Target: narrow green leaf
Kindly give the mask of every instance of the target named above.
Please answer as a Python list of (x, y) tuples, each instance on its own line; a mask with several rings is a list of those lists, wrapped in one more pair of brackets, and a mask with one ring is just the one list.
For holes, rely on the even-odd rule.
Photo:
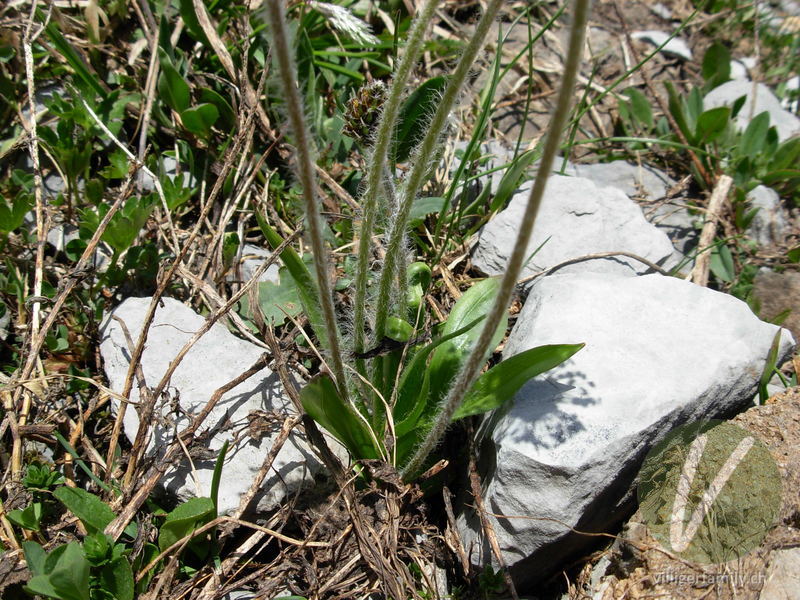
[(537, 150), (533, 149), (516, 156), (507, 168), (501, 179), (491, 204), (490, 211), (493, 213), (500, 210), (505, 207), (508, 202), (518, 189), (520, 181), (531, 164), (538, 155)]
[(428, 120), (435, 111), (439, 99), (447, 83), (447, 78), (443, 76), (437, 76), (425, 81), (412, 92), (404, 102), (399, 115), (399, 124), (395, 138), (394, 155), (396, 162), (403, 162), (408, 160), (413, 150), (421, 141), (427, 131)]
[(642, 125), (651, 130), (655, 125), (652, 109), (649, 101), (642, 91), (634, 87), (629, 87), (622, 92), (628, 97), (631, 115)]
[[(287, 245), (281, 253), (280, 258), (294, 281), (302, 304), (310, 323), (323, 347), (328, 347), (328, 340), (319, 302), (319, 296), (314, 278), (306, 265), (294, 249)], [(277, 249), (283, 242), (280, 236), (256, 210), (256, 218), (260, 228), (267, 241), (273, 249)]]
[(777, 367), (777, 361), (782, 333), (781, 328), (778, 328), (773, 339), (759, 383), (759, 399), (762, 404), (768, 399), (769, 395), (767, 387)]
[(226, 440), (219, 452), (214, 468), (211, 485), (210, 496), (214, 506), (215, 512), (215, 516), (218, 515), (218, 494), (222, 471), (229, 444), (229, 440)]
[[(480, 334), (480, 328), (473, 328), (441, 345), (432, 356), (429, 366), (431, 381), (431, 392), (433, 402), (439, 401), (468, 354), (473, 344)], [(444, 336), (451, 333), (480, 318), (484, 318), (491, 308), (499, 288), (499, 278), (489, 278), (475, 284), (456, 302), (443, 329)], [(499, 325), (487, 355), (491, 354), (503, 338), (508, 320), (504, 318)]]
[(170, 108), (180, 113), (189, 108), (190, 104), (190, 89), (188, 84), (176, 69), (165, 51), (159, 47), (159, 55), (161, 70), (157, 86), (160, 95)]
[(511, 401), (519, 389), (528, 381), (534, 377), (549, 370), (565, 361), (582, 348), (584, 344), (543, 345), (510, 357), (482, 374), (467, 394), (462, 404), (453, 415), (453, 421), (469, 416), (483, 413), (499, 408), (505, 403)]
[(117, 517), (110, 507), (98, 497), (80, 488), (63, 486), (56, 489), (52, 494), (59, 500), (74, 514), (78, 517), (90, 533), (102, 532), (109, 523)]
[(356, 409), (342, 400), (331, 378), (327, 375), (317, 375), (300, 391), (300, 399), (303, 407), (310, 416), (344, 444), (353, 457), (360, 458), (379, 458), (380, 453), (374, 442), (365, 422), (356, 413)]
[(429, 394), (430, 379), (427, 367), (427, 359), (439, 346), (469, 331), (485, 318), (485, 315), (477, 318), (463, 327), (439, 338), (417, 351), (410, 363), (403, 371), (400, 379), (396, 401), (392, 411), (395, 424), (395, 434), (399, 437), (403, 436), (415, 426), (420, 416), (425, 412), (426, 404), (430, 401)]
[[(60, 56), (64, 58), (70, 66), (75, 72), (79, 79), (91, 87), (101, 98), (105, 99), (108, 93), (102, 84), (99, 76), (90, 69), (79, 54), (60, 32), (58, 23), (53, 19), (49, 19), (45, 28), (45, 32)], [(41, 10), (36, 8), (36, 18), (40, 23), (46, 20), (44, 15)]]

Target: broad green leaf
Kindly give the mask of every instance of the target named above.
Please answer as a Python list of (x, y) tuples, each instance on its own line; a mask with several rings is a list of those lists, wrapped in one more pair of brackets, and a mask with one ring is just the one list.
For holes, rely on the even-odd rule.
[(31, 195), (21, 192), (16, 195), (17, 196), (8, 203), (0, 196), (0, 232), (9, 233), (19, 228), (24, 221), (25, 216), (33, 207), (34, 203), (34, 199)]
[(100, 580), (102, 583), (102, 588), (113, 595), (116, 600), (133, 600), (135, 583), (131, 566), (127, 558), (123, 556), (104, 566), (100, 572)]
[(53, 589), (58, 593), (58, 597), (63, 600), (90, 600), (89, 583), (89, 565), (82, 548), (78, 542), (70, 542), (60, 557), (56, 566), (48, 576)]
[(739, 155), (754, 158), (761, 152), (766, 143), (770, 120), (769, 113), (765, 111), (759, 114), (752, 119), (745, 130), (738, 146), (738, 151)]
[(199, 95), (199, 101), (213, 104), (218, 110), (224, 126), (233, 128), (236, 124), (236, 117), (230, 103), (221, 95), (209, 88), (201, 88)]
[(730, 107), (722, 106), (707, 110), (700, 115), (697, 121), (695, 143), (699, 145), (711, 142), (724, 132), (730, 120)]
[(584, 346), (584, 344), (565, 344), (563, 345), (547, 345), (534, 348), (511, 357), (493, 367), (481, 375), (469, 391), (460, 407), (455, 412), (453, 420), (484, 413), (497, 408), (510, 401), (521, 387), (532, 378), (553, 368), (568, 359)]
[[(316, 282), (308, 268), (294, 249), (287, 245), (281, 253), (280, 257), (294, 282), (305, 312), (322, 346), (327, 348), (328, 344), (326, 330), (320, 307)], [(277, 249), (283, 241), (279, 234), (272, 228), (258, 211), (256, 211), (256, 219), (263, 234), (272, 248)]]
[(421, 197), (416, 199), (413, 203), (409, 213), (409, 227), (413, 229), (421, 225), (428, 215), (440, 212), (444, 208), (445, 199), (441, 197)]
[(399, 115), (399, 124), (395, 138), (394, 156), (397, 162), (403, 162), (409, 159), (411, 153), (427, 132), (427, 126), (429, 118), (435, 111), (437, 104), (446, 85), (448, 79), (442, 75), (426, 80), (410, 94), (404, 102)]
[(199, 137), (205, 139), (211, 134), (211, 128), (216, 122), (219, 116), (219, 112), (215, 105), (210, 103), (203, 103), (191, 108), (186, 109), (180, 113), (182, 123), (187, 130)]
[(171, 108), (177, 112), (181, 113), (190, 107), (190, 89), (188, 84), (176, 69), (166, 53), (162, 48), (159, 48), (159, 55), (161, 70), (157, 86), (159, 94), (167, 104)]
[(360, 458), (378, 458), (380, 453), (375, 446), (366, 424), (362, 418), (356, 413), (356, 409), (342, 400), (331, 378), (327, 375), (317, 375), (300, 391), (300, 399), (303, 407), (310, 416), (344, 444), (353, 457)]
[(42, 575), (46, 574), (45, 566), (46, 562), (47, 554), (43, 548), (38, 543), (31, 541), (24, 541), (22, 546), (28, 568), (34, 576)]
[[(434, 353), (429, 364), (432, 402), (437, 402), (442, 398), (447, 387), (458, 371), (481, 332), (481, 328), (477, 327), (440, 345)], [(443, 335), (447, 335), (487, 315), (493, 304), (499, 287), (499, 279), (489, 278), (475, 284), (456, 302), (442, 331)], [(506, 328), (507, 318), (503, 318), (498, 326), (486, 357), (490, 355), (502, 339)]]
[(109, 523), (117, 517), (110, 507), (98, 497), (80, 488), (63, 486), (56, 489), (53, 493), (73, 514), (78, 517), (90, 533), (102, 532)]
[(501, 179), (491, 204), (490, 212), (495, 212), (504, 208), (513, 195), (518, 189), (520, 180), (524, 176), (527, 169), (538, 155), (537, 151), (534, 149), (525, 152), (516, 156), (507, 168)]
[(731, 57), (730, 50), (724, 45), (716, 41), (709, 47), (704, 56), (702, 64), (702, 74), (705, 81), (707, 90), (711, 90), (726, 82), (730, 79), (731, 63)]
[(7, 518), (13, 523), (26, 529), (36, 531), (40, 531), (40, 523), (42, 515), (42, 504), (38, 502), (33, 502), (24, 509), (19, 509), (13, 510), (7, 513)]
[(32, 595), (37, 595), (52, 598), (61, 598), (58, 591), (53, 586), (48, 575), (35, 575), (25, 584), (24, 589)]
[[(278, 327), (284, 323), (288, 315), (294, 317), (302, 312), (303, 307), (297, 286), (291, 277), (282, 269), (279, 285), (272, 282), (258, 282), (258, 302), (266, 323), (271, 323)], [(246, 319), (253, 320), (254, 313), (250, 303), (249, 295), (243, 297), (241, 313)]]
[(158, 539), (160, 550), (163, 551), (179, 540), (188, 535), (197, 528), (209, 522), (216, 516), (216, 512), (213, 501), (206, 497), (196, 497), (188, 500), (177, 507), (167, 515), (165, 522), (161, 526)]
[(790, 262), (796, 263), (800, 263), (800, 246), (790, 249), (787, 253), (787, 257)]

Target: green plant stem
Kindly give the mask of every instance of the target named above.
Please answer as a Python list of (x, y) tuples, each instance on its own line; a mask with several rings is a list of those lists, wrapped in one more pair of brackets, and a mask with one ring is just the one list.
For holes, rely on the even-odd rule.
[(314, 167), (311, 154), (312, 142), (306, 126), (302, 102), (296, 86), (297, 79), (296, 70), (289, 41), (286, 20), (282, 0), (267, 0), (266, 11), (272, 30), (273, 51), (278, 61), (280, 79), (286, 98), (286, 102), (290, 125), (295, 135), (298, 176), (302, 186), (305, 209), (323, 318), (328, 340), (328, 348), (332, 369), (340, 395), (344, 401), (348, 401), (347, 384), (341, 350), (340, 335), (336, 319), (332, 291), (327, 272), (328, 254), (323, 237), (323, 224), (314, 190)]
[(367, 285), (369, 277), (371, 240), (378, 214), (378, 197), (382, 187), (390, 147), (394, 134), (399, 112), (409, 75), (422, 50), (425, 32), (438, 4), (438, 0), (428, 0), (415, 19), (410, 32), (404, 55), (400, 60), (377, 126), (375, 142), (368, 164), (366, 186), (362, 202), (363, 208), (363, 218), (359, 236), (358, 256), (355, 283), (354, 322), (354, 350), (362, 353), (365, 349), (365, 324)]
[(575, 0), (568, 54), (565, 62), (562, 83), (547, 135), (541, 160), (522, 221), (518, 237), (492, 308), (486, 318), (480, 335), (453, 384), (431, 428), (401, 473), (406, 480), (412, 477), (421, 469), (430, 453), (439, 442), (457, 410), (481, 369), (494, 334), (506, 311), (527, 253), (527, 248), (539, 208), (560, 142), (561, 136), (571, 109), (573, 91), (583, 52), (584, 36), (589, 12), (590, 0)]
[(390, 307), (390, 295), (397, 271), (398, 260), (404, 260), (405, 238), (409, 215), (414, 200), (430, 168), (431, 161), (440, 142), (440, 135), (445, 125), (451, 109), (457, 98), (462, 86), (472, 67), (498, 11), (503, 4), (502, 0), (491, 0), (487, 6), (468, 45), (447, 85), (422, 142), (415, 152), (412, 160), (414, 166), (403, 190), (399, 208), (392, 221), (385, 260), (381, 271), (376, 306), (375, 339), (379, 340), (383, 338)]

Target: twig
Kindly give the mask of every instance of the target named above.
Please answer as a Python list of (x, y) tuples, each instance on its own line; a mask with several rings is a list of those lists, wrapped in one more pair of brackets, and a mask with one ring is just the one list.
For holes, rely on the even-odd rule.
[[(140, 425), (136, 436), (123, 483), (125, 488), (129, 488), (139, 459), (144, 452), (145, 446), (144, 441), (149, 429), (150, 417), (155, 403), (161, 395), (173, 374), (186, 355), (202, 336), (206, 334), (221, 317), (229, 312), (279, 255), (282, 249), (280, 246), (254, 273), (250, 280), (222, 306), (209, 315), (201, 326), (184, 345), (170, 363), (166, 371), (146, 402), (143, 406), (143, 412), (140, 418)], [(200, 414), (206, 416), (217, 402), (209, 402)], [(290, 243), (294, 238), (290, 237), (282, 243), (283, 248)]]
[[(116, 519), (115, 519), (106, 527), (105, 532), (116, 540), (139, 509), (168, 468), (170, 463), (177, 455), (181, 447), (177, 439), (169, 445), (162, 458), (156, 465), (152, 467), (144, 483), (139, 486), (136, 492)], [(270, 358), (265, 354), (260, 357), (249, 369), (215, 391), (203, 409), (184, 430), (177, 435), (183, 439), (188, 439), (196, 432), (224, 394), (262, 370)], [(124, 496), (117, 500), (122, 501)]]
[(595, 253), (565, 260), (539, 272), (521, 279), (516, 283), (521, 286), (542, 276), (548, 275), (568, 265), (590, 260), (621, 256), (631, 258), (642, 263), (651, 269), (663, 275), (669, 275), (669, 272), (651, 261), (633, 253), (622, 251), (611, 251), (605, 252)]
[[(712, 192), (707, 211), (705, 223), (702, 230), (698, 244), (698, 248), (706, 248), (712, 245), (717, 229), (722, 210), (733, 183), (733, 179), (727, 175), (721, 175), (718, 180)], [(705, 287), (708, 283), (711, 253), (703, 251), (697, 258), (694, 266), (688, 278), (695, 283)]]
[(495, 557), (502, 572), (505, 581), (513, 600), (520, 600), (501, 550), (491, 521), (487, 518), (482, 497), (480, 476), (479, 476), (474, 445), (474, 438), (471, 426), (468, 431), (469, 439), (469, 476), (471, 488), (471, 492), (475, 501), (475, 507), (481, 522), (482, 527)]

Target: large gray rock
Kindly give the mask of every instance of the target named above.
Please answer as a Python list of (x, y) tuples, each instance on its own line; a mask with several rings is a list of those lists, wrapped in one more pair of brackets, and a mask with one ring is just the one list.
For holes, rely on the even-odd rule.
[(747, 234), (758, 243), (765, 246), (782, 242), (787, 232), (788, 225), (780, 201), (779, 195), (773, 190), (760, 184), (748, 193), (747, 198), (752, 208), (759, 208), (747, 229)]
[[(741, 300), (679, 279), (654, 274), (640, 277), (620, 277), (588, 273), (545, 277), (535, 283), (505, 347), (504, 358), (543, 344), (584, 342), (587, 346), (565, 363), (527, 383), (516, 396), (506, 415), (494, 415), (495, 426), (483, 449), (482, 459), (486, 475), (484, 501), (490, 512), (519, 518), (491, 519), (503, 554), (516, 580), (523, 586), (541, 580), (596, 540), (569, 531), (608, 531), (630, 513), (630, 486), (648, 449), (667, 432), (681, 424), (707, 418), (725, 418), (750, 403), (778, 327), (759, 320)], [(468, 513), (458, 521), (466, 545), (474, 544), (472, 561), (486, 565), (493, 558), (474, 514)], [(791, 335), (784, 330), (780, 348), (781, 356), (786, 358), (794, 344)]]
[[(549, 179), (528, 249), (528, 256), (542, 246), (525, 267), (522, 275), (527, 276), (567, 260), (594, 253), (614, 251), (628, 251), (669, 269), (677, 263), (674, 249), (665, 233), (646, 221), (639, 206), (618, 189), (611, 187), (599, 187), (586, 178), (553, 175)], [(498, 214), (482, 229), (479, 241), (472, 258), (474, 266), (491, 276), (504, 272), (516, 240), (528, 196), (526, 188), (513, 197), (507, 208)], [(625, 257), (611, 257), (580, 262), (563, 268), (562, 272), (603, 272), (633, 275), (647, 272), (649, 268), (641, 262)]]
[(639, 165), (620, 160), (606, 163), (580, 164), (570, 164), (567, 170), (567, 174), (583, 177), (591, 180), (600, 187), (609, 186), (619, 188), (631, 198), (641, 199), (650, 203), (642, 205), (645, 218), (667, 234), (677, 251), (681, 260), (696, 247), (699, 235), (699, 231), (695, 224), (696, 219), (692, 216), (684, 203), (677, 199), (666, 202), (658, 202), (666, 197), (667, 191), (678, 183), (663, 172), (648, 165)]
[(754, 92), (754, 84), (748, 81), (739, 79), (727, 82), (717, 87), (707, 94), (704, 99), (704, 108), (708, 109), (720, 106), (731, 106), (738, 98), (745, 96), (746, 100), (736, 118), (737, 127), (744, 130), (752, 118), (765, 111), (770, 114), (770, 124), (776, 127), (779, 139), (782, 141), (800, 133), (800, 118), (783, 108), (777, 98), (768, 87), (760, 83), (755, 84), (755, 95)]
[(692, 53), (687, 43), (679, 37), (672, 37), (670, 40), (670, 34), (656, 30), (641, 31), (633, 32), (631, 36), (634, 39), (646, 41), (656, 46), (662, 46), (660, 52), (664, 54), (675, 56), (687, 60), (692, 60)]
[[(211, 434), (203, 452), (193, 459), (199, 490), (195, 483), (191, 467), (185, 459), (161, 480), (165, 488), (181, 500), (209, 494), (214, 464), (218, 452), (225, 440), (238, 440), (229, 448), (224, 465), (218, 501), (220, 513), (227, 513), (235, 509), (261, 466), (286, 415), (294, 410), (284, 394), (278, 376), (266, 368), (226, 393), (200, 429)], [(207, 403), (215, 391), (248, 369), (261, 355), (262, 349), (233, 335), (218, 322), (192, 347), (172, 376), (165, 398), (158, 401), (151, 429), (153, 433), (148, 445), (150, 451), (162, 450), (172, 441), (176, 430), (182, 430)], [(147, 385), (152, 388), (156, 385), (179, 350), (203, 324), (205, 319), (175, 299), (163, 298), (163, 305), (157, 309), (148, 337), (141, 363)], [(151, 298), (128, 298), (103, 321), (101, 351), (110, 387), (118, 393), (122, 390), (131, 354), (121, 326), (112, 316), (124, 321), (135, 343), (140, 333)], [(257, 501), (257, 509), (269, 510), (288, 494), (305, 484), (310, 484), (321, 466), (303, 440), (292, 434), (279, 452), (263, 485), (263, 493)], [(271, 418), (276, 424), (259, 440), (247, 434), (250, 414)], [(139, 426), (139, 418), (134, 406), (128, 406), (124, 420), (125, 432), (129, 439), (134, 439)], [(134, 385), (130, 400), (139, 401), (138, 386)]]

